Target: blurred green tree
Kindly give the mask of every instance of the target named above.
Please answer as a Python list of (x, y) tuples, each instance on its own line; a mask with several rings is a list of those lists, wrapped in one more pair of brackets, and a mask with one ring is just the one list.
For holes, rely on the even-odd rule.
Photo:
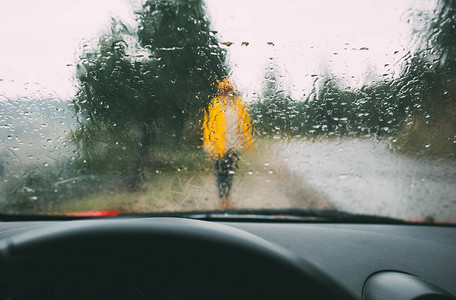
[(272, 66), (265, 71), (262, 91), (260, 100), (252, 105), (252, 116), (256, 126), (257, 135), (287, 135), (296, 133), (296, 129), (293, 125), (293, 120), (296, 115), (296, 102), (292, 99), (287, 90), (283, 87), (282, 76), (278, 70)]
[(411, 11), (407, 21), (411, 24), (413, 40), (409, 53), (403, 60), (404, 67), (401, 76), (395, 83), (399, 91), (400, 105), (407, 113), (403, 123), (402, 133), (400, 137), (402, 147), (408, 151), (416, 151), (429, 154), (446, 155), (452, 159), (456, 158), (456, 38), (456, 2), (449, 0), (438, 0), (433, 10), (429, 11)]
[(314, 81), (313, 89), (305, 101), (305, 105), (301, 106), (304, 110), (302, 113), (306, 115), (304, 130), (308, 133), (315, 134), (334, 134), (339, 135), (348, 133), (350, 130), (350, 122), (353, 118), (353, 112), (355, 104), (356, 94), (350, 90), (341, 88), (339, 79), (331, 74), (325, 74), (318, 80)]
[(217, 81), (228, 74), (225, 64), (225, 51), (219, 47), (218, 42), (211, 29), (202, 0), (147, 0), (140, 11), (136, 11), (138, 28), (131, 29), (119, 20), (112, 20), (111, 32), (101, 35), (95, 48), (83, 51), (77, 69), (79, 89), (73, 101), (79, 125), (72, 135), (72, 139), (78, 147), (78, 164), (86, 168), (102, 172), (116, 171), (130, 174), (126, 184), (135, 188), (141, 184), (146, 168), (151, 164), (150, 155), (154, 148), (164, 146), (169, 148), (188, 141), (190, 132), (194, 133), (193, 142), (200, 143), (198, 132), (198, 120), (200, 112), (207, 107), (217, 88)]
[(394, 84), (388, 81), (380, 81), (371, 85), (365, 86), (358, 90), (352, 91), (355, 95), (356, 99), (353, 103), (351, 118), (352, 130), (360, 135), (372, 135), (370, 134), (381, 135), (396, 133), (405, 115), (399, 107), (399, 103), (397, 95), (397, 89)]

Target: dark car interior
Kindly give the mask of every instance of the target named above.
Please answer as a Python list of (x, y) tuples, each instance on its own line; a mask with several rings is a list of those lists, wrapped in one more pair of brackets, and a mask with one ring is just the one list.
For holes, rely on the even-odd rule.
[(238, 222), (214, 222), (176, 218), (116, 218), (100, 220), (1, 222), (1, 299), (278, 299), (455, 299), (456, 287), (454, 278), (456, 267), (456, 228), (449, 226), (335, 224), (326, 223)]

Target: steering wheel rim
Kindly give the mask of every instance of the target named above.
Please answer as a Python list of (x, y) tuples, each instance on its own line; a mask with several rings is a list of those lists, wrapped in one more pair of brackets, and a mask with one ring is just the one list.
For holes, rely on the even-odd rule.
[(18, 274), (44, 261), (59, 268), (66, 262), (87, 263), (88, 256), (95, 255), (101, 251), (107, 251), (117, 255), (128, 253), (133, 256), (141, 251), (171, 257), (185, 254), (186, 259), (201, 259), (210, 263), (222, 260), (224, 265), (239, 268), (240, 272), (248, 272), (261, 273), (298, 298), (323, 299), (355, 299), (351, 293), (309, 262), (299, 258), (287, 250), (250, 233), (228, 226), (210, 222), (177, 218), (154, 218), (152, 219), (124, 219), (77, 221), (55, 224), (17, 235), (0, 246), (0, 253), (5, 266), (3, 274), (0, 274), (3, 282), (11, 274)]

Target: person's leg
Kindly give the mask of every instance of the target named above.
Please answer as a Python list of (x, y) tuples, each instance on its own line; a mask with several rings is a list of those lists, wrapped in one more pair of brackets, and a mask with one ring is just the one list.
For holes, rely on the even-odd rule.
[(229, 150), (224, 156), (218, 159), (216, 163), (217, 179), (217, 185), (219, 193), (219, 196), (221, 200), (220, 204), (220, 208), (224, 210), (232, 208), (232, 203), (230, 197), (230, 192), (232, 184), (234, 178), (235, 170), (237, 167), (238, 154), (233, 151)]

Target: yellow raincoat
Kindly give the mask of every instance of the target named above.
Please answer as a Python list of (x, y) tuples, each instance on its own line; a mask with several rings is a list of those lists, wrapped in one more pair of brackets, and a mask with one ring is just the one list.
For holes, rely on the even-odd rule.
[(223, 158), (228, 151), (243, 152), (250, 150), (253, 146), (253, 128), (251, 119), (248, 112), (249, 106), (241, 101), (239, 94), (235, 92), (231, 83), (226, 79), (218, 84), (218, 94), (211, 102), (204, 118), (203, 128), (204, 132), (204, 146), (213, 158)]

